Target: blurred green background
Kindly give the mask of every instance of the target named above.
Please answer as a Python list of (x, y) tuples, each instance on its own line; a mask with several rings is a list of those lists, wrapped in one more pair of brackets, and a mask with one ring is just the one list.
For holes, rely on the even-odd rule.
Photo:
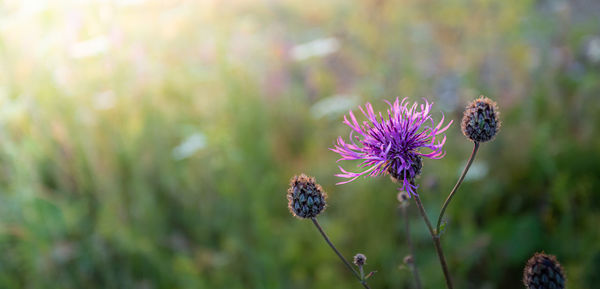
[[(382, 0), (272, 1), (13, 1), (0, 1), (0, 288), (361, 288), (319, 236), (311, 222), (293, 218), (287, 210), (285, 194), (290, 176), (303, 172), (314, 176), (329, 194), (329, 207), (318, 219), (347, 258), (360, 251), (368, 256), (367, 270), (378, 270), (370, 282), (372, 288), (412, 288), (411, 274), (401, 266), (407, 250), (394, 184), (386, 177), (363, 179), (336, 187), (337, 155), (329, 150), (339, 135), (346, 137), (350, 130), (341, 122), (345, 113), (370, 100), (377, 109), (386, 109), (383, 100), (404, 96), (415, 102), (424, 97), (434, 101), (434, 118), (444, 115), (455, 122), (447, 132), (446, 157), (442, 160), (425, 160), (420, 193), (431, 218), (437, 218), (439, 207), (461, 171), (473, 145), (460, 133), (460, 120), (465, 103), (484, 93), (499, 103), (503, 125), (497, 139), (482, 146), (473, 167), (447, 213), (449, 223), (442, 242), (457, 288), (521, 288), (522, 265), (537, 250), (555, 254), (566, 269), (569, 288), (599, 288), (600, 256), (600, 7), (599, 1)], [(426, 288), (444, 288), (443, 277), (426, 227), (412, 206), (410, 211), (418, 265)], [(346, 162), (343, 167), (354, 171), (356, 163)]]

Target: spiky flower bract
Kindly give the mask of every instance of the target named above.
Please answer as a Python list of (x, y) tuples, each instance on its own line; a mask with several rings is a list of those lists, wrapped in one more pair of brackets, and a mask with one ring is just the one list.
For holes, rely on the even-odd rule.
[(537, 253), (529, 259), (524, 269), (523, 278), (523, 282), (528, 289), (565, 289), (565, 276), (562, 268), (560, 264), (553, 255), (549, 255), (542, 253)]
[(492, 140), (499, 130), (501, 124), (498, 116), (499, 112), (496, 103), (484, 96), (480, 96), (479, 98), (471, 102), (465, 109), (461, 127), (463, 134), (468, 138), (474, 142), (486, 142)]
[(316, 183), (315, 179), (313, 177), (309, 177), (304, 174), (293, 176), (290, 182), (290, 186), (287, 191), (288, 207), (291, 213), (298, 218), (311, 218), (315, 217), (325, 209), (326, 203), (326, 194), (320, 185)]
[[(346, 143), (342, 137), (337, 138), (337, 143), (332, 150), (342, 157), (338, 160), (363, 160), (358, 166), (365, 170), (356, 173), (346, 171), (340, 166), (341, 173), (335, 176), (350, 179), (337, 184), (348, 183), (363, 175), (376, 176), (383, 174), (388, 174), (402, 184), (400, 190), (405, 190), (412, 195), (416, 194), (415, 178), (420, 174), (422, 166), (422, 157), (433, 159), (441, 159), (445, 154), (442, 149), (446, 139), (445, 134), (441, 140), (438, 136), (448, 129), (452, 121), (443, 127), (444, 118), (436, 125), (430, 113), (433, 104), (424, 99), (425, 103), (420, 105), (416, 102), (410, 105), (405, 97), (401, 102), (397, 97), (394, 103), (386, 102), (389, 106), (386, 119), (380, 112), (376, 115), (371, 104), (366, 102), (365, 107), (358, 107), (368, 120), (360, 124), (351, 110), (348, 116), (344, 116), (344, 123), (352, 129), (349, 136), (350, 142)], [(421, 152), (422, 149), (429, 149), (429, 152)]]

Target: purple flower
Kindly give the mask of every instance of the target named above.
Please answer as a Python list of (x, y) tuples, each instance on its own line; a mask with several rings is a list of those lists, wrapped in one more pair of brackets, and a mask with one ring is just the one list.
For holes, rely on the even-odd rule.
[[(448, 129), (452, 121), (442, 128), (444, 117), (436, 126), (430, 114), (431, 108), (433, 104), (424, 99), (425, 103), (420, 105), (416, 102), (410, 107), (405, 97), (401, 102), (397, 97), (394, 103), (386, 102), (389, 106), (386, 119), (380, 112), (376, 116), (370, 103), (366, 103), (365, 108), (359, 107), (368, 120), (359, 124), (352, 111), (349, 112), (350, 120), (344, 115), (344, 123), (352, 128), (349, 138), (351, 142), (347, 143), (340, 136), (337, 143), (332, 150), (342, 157), (338, 160), (363, 160), (359, 165), (364, 171), (356, 173), (346, 171), (340, 166), (341, 173), (335, 176), (350, 179), (336, 184), (342, 184), (350, 182), (362, 175), (375, 176), (383, 174), (389, 174), (395, 179), (402, 182), (401, 190), (407, 190), (412, 196), (416, 194), (415, 178), (419, 175), (422, 167), (422, 157), (434, 159), (441, 159), (445, 154), (442, 149), (446, 139), (445, 135), (436, 141), (436, 137)], [(421, 148), (430, 149), (426, 152), (421, 152)]]

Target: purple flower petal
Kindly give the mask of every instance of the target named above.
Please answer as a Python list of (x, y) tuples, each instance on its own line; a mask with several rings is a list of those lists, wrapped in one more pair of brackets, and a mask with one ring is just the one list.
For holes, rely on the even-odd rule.
[[(340, 166), (341, 173), (335, 175), (348, 180), (336, 184), (343, 184), (351, 182), (361, 176), (376, 176), (387, 174), (397, 177), (402, 184), (401, 190), (405, 190), (414, 196), (417, 186), (414, 179), (420, 172), (421, 157), (433, 159), (442, 159), (446, 153), (442, 150), (446, 140), (445, 134), (441, 140), (436, 137), (446, 131), (453, 124), (451, 120), (447, 125), (443, 126), (444, 118), (443, 114), (441, 121), (436, 125), (430, 114), (433, 104), (424, 98), (424, 104), (414, 103), (410, 106), (406, 98), (402, 99), (396, 98), (394, 102), (384, 101), (389, 107), (386, 114), (376, 113), (370, 103), (366, 103), (363, 108), (359, 105), (359, 109), (367, 119), (360, 124), (351, 110), (342, 122), (352, 129), (349, 135), (349, 142), (345, 142), (342, 137), (338, 137), (336, 144), (330, 149), (340, 155), (338, 162), (344, 160), (363, 160), (358, 166), (364, 170), (356, 173), (347, 171)], [(420, 152), (427, 148), (430, 152)]]

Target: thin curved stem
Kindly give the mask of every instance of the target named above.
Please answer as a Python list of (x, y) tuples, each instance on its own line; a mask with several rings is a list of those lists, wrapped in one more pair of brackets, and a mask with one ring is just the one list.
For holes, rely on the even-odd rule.
[(427, 215), (419, 197), (418, 194), (414, 194), (415, 201), (424, 220), (429, 230), (433, 240), (436, 250), (444, 275), (446, 283), (448, 289), (453, 289), (452, 283), (447, 264), (444, 256), (440, 241), (439, 235), (435, 232)]
[(430, 221), (421, 202), (420, 197), (419, 198), (418, 194), (414, 194), (415, 201), (419, 209), (420, 213), (424, 220), (430, 232), (431, 236), (435, 236), (436, 234)]
[(462, 183), (474, 159), (479, 147), (479, 142), (474, 142), (474, 146), (470, 157), (462, 173), (454, 187), (446, 199), (441, 209), (437, 222), (436, 231), (439, 236), (440, 230), (442, 220), (446, 210), (455, 193)]
[(404, 220), (405, 226), (405, 233), (412, 261), (412, 264), (409, 265), (414, 277), (415, 281), (415, 285), (417, 289), (421, 289), (422, 287), (418, 270), (416, 264), (415, 252), (413, 244), (411, 240), (410, 229), (410, 223), (408, 217), (408, 203), (399, 205), (401, 206), (402, 216)]
[(362, 279), (360, 275), (352, 266), (343, 256), (337, 249), (333, 244), (325, 233), (315, 217), (311, 218), (311, 219), (325, 240), (345, 265), (347, 267), (366, 289), (370, 289), (366, 281)]
[(440, 241), (440, 239), (439, 235), (435, 235), (434, 237), (433, 235), (433, 239), (437, 254), (443, 270), (447, 287), (449, 288), (447, 289), (453, 289), (453, 287), (450, 274), (448, 269)]

